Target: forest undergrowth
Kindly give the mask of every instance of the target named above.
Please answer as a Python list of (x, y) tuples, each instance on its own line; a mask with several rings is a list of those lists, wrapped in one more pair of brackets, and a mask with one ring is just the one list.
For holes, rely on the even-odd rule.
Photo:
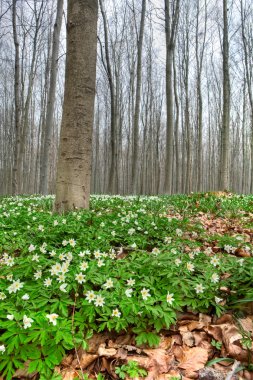
[(108, 196), (92, 196), (90, 210), (75, 211), (62, 216), (52, 213), (52, 196), (32, 196), (4, 197), (0, 199), (0, 379), (38, 379), (51, 380), (128, 378), (145, 377), (149, 379), (252, 379), (253, 359), (252, 335), (253, 331), (253, 196), (224, 193), (190, 194), (189, 195), (136, 197)]

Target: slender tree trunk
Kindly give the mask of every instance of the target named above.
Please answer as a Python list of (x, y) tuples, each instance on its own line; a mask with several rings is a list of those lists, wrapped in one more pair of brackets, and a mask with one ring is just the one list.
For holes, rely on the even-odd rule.
[(139, 125), (140, 111), (141, 95), (141, 91), (142, 73), (141, 75), (142, 67), (142, 58), (143, 42), (145, 21), (146, 5), (146, 0), (142, 0), (142, 6), (140, 26), (138, 42), (137, 43), (137, 62), (136, 85), (135, 109), (134, 115), (133, 136), (133, 142), (132, 165), (132, 191), (135, 195), (137, 191), (137, 179), (139, 162), (138, 158), (139, 146)]
[(176, 111), (175, 124), (175, 165), (176, 169), (175, 174), (176, 178), (175, 183), (175, 192), (178, 193), (179, 191), (180, 178), (179, 173), (180, 173), (179, 156), (179, 107), (179, 103), (177, 85), (177, 75), (175, 57), (174, 55), (173, 60), (173, 65), (174, 83), (174, 87), (175, 107)]
[(109, 50), (108, 29), (107, 24), (106, 13), (105, 15), (103, 0), (99, 0), (100, 7), (103, 21), (104, 32), (105, 44), (105, 54), (106, 64), (104, 64), (108, 79), (110, 91), (111, 107), (111, 132), (110, 136), (111, 154), (111, 159), (109, 173), (109, 180), (108, 189), (109, 193), (115, 193), (115, 187), (117, 167), (117, 156), (116, 135), (117, 131), (116, 130), (116, 125), (115, 96), (115, 92), (113, 80)]
[(42, 162), (40, 182), (40, 193), (44, 194), (48, 194), (49, 184), (50, 151), (52, 143), (53, 122), (55, 101), (56, 85), (57, 76), (58, 68), (58, 58), (59, 50), (60, 34), (62, 22), (63, 8), (63, 0), (57, 0), (57, 11), (53, 34), (52, 51), (50, 73), (50, 80), (48, 97), (47, 102), (47, 107), (45, 123), (44, 130), (44, 145), (42, 148), (43, 153), (42, 158)]
[(92, 144), (92, 133), (94, 113), (94, 107), (96, 76), (97, 26), (98, 5), (96, 0), (68, 0), (67, 44), (67, 50), (64, 99), (63, 112), (57, 170), (56, 191), (55, 210), (60, 213), (75, 209), (84, 208), (89, 208)]
[(223, 0), (223, 63), (223, 112), (222, 119), (221, 142), (221, 155), (220, 178), (220, 187), (222, 190), (229, 189), (230, 184), (229, 173), (229, 162), (230, 150), (229, 142), (230, 110), (230, 88), (229, 65), (229, 50), (228, 33), (227, 0)]
[(251, 65), (252, 61), (250, 63), (250, 57), (252, 49), (253, 43), (252, 37), (247, 38), (246, 34), (245, 19), (245, 11), (243, 7), (243, 3), (242, 0), (241, 1), (241, 18), (242, 34), (243, 48), (244, 54), (245, 70), (245, 74), (247, 86), (249, 100), (250, 110), (250, 121), (251, 137), (250, 141), (251, 155), (250, 159), (251, 165), (250, 188), (250, 193), (253, 193), (253, 105), (252, 80), (253, 74), (252, 63)]
[(14, 154), (13, 161), (12, 184), (12, 193), (17, 194), (19, 190), (20, 162), (19, 158), (20, 144), (21, 121), (20, 102), (20, 68), (19, 47), (19, 43), (17, 31), (16, 18), (17, 18), (16, 13), (16, 8), (17, 0), (13, 0), (12, 18), (13, 32), (13, 36), (15, 48), (15, 72), (14, 87), (15, 109), (15, 131)]
[(199, 5), (199, 0), (197, 0), (197, 13), (196, 18), (197, 22), (196, 29), (196, 37), (195, 41), (196, 49), (197, 76), (197, 134), (198, 138), (197, 147), (197, 161), (198, 165), (197, 170), (197, 191), (203, 191), (203, 109), (202, 86), (202, 74), (203, 60), (205, 47), (207, 24), (207, 5), (205, 0), (205, 14), (204, 25), (203, 40), (201, 48), (199, 48), (199, 15), (200, 9)]
[(171, 6), (169, 0), (165, 0), (165, 24), (166, 46), (166, 103), (167, 113), (166, 136), (166, 149), (165, 168), (165, 172), (164, 193), (172, 194), (173, 163), (174, 134), (174, 115), (173, 86), (173, 57), (175, 46), (175, 40), (177, 31), (179, 12), (179, 8), (180, 0), (173, 0), (173, 11), (170, 10)]

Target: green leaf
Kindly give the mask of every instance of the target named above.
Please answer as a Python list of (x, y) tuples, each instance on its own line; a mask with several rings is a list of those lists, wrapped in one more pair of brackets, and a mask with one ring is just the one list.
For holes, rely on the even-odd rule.
[(147, 343), (148, 343), (149, 346), (152, 347), (158, 346), (160, 341), (160, 337), (157, 335), (151, 332), (142, 332), (137, 335), (136, 340), (137, 345), (141, 345)]
[(219, 363), (223, 361), (229, 362), (233, 363), (234, 361), (234, 359), (228, 358), (217, 358), (215, 359), (210, 360), (212, 361), (207, 362), (206, 366), (209, 367), (213, 365), (214, 364)]
[(31, 373), (35, 372), (37, 368), (40, 361), (41, 360), (34, 360), (29, 363), (28, 372)]

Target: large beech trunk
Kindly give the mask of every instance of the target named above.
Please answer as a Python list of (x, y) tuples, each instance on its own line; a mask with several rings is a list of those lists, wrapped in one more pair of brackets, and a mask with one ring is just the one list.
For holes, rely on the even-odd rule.
[(62, 213), (70, 210), (90, 207), (89, 206), (91, 167), (92, 145), (92, 132), (94, 113), (95, 83), (96, 73), (97, 24), (98, 4), (96, 0), (68, 0), (68, 7), (67, 36), (67, 51), (64, 100), (57, 171), (56, 190), (55, 211)]

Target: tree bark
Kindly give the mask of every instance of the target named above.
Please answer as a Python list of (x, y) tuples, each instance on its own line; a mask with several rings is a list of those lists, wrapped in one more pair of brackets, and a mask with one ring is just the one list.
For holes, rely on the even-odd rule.
[(229, 50), (228, 33), (227, 0), (223, 0), (223, 110), (222, 119), (221, 142), (221, 154), (220, 177), (220, 190), (228, 190), (230, 185), (229, 172), (229, 158), (230, 152), (229, 141), (230, 107), (230, 88), (229, 65)]
[(67, 49), (65, 83), (65, 87), (63, 112), (57, 170), (55, 210), (60, 213), (75, 209), (85, 208), (89, 208), (92, 144), (92, 132), (94, 113), (95, 85), (96, 81), (96, 61), (97, 39), (97, 26), (98, 4), (96, 0), (68, 0), (67, 43)]
[(40, 193), (44, 194), (48, 194), (49, 186), (49, 175), (50, 159), (49, 155), (52, 142), (53, 122), (55, 100), (56, 86), (57, 75), (58, 69), (58, 58), (59, 50), (60, 34), (62, 22), (63, 8), (63, 0), (57, 0), (57, 11), (53, 34), (52, 51), (50, 73), (50, 78), (49, 91), (48, 95), (46, 117), (44, 129), (44, 147), (43, 155), (42, 159), (43, 159), (41, 175), (40, 180)]
[[(108, 189), (109, 193), (114, 193), (115, 191), (117, 167), (117, 157), (116, 134), (116, 126), (115, 91), (113, 80), (110, 57), (109, 52), (109, 47), (108, 32), (106, 15), (104, 9), (103, 0), (99, 0), (100, 7), (102, 15), (103, 21), (104, 32), (105, 44), (105, 57), (106, 63), (104, 63), (104, 67), (108, 78), (110, 92), (111, 106), (111, 132), (110, 136), (111, 152), (111, 159), (109, 173), (109, 180)], [(101, 53), (102, 55), (102, 48)]]
[(137, 184), (138, 166), (139, 162), (138, 158), (139, 144), (139, 127), (140, 109), (141, 97), (142, 67), (142, 58), (143, 42), (145, 21), (146, 5), (146, 0), (142, 0), (142, 4), (141, 19), (140, 24), (139, 37), (137, 43), (137, 61), (136, 84), (135, 108), (134, 114), (133, 137), (133, 142), (132, 165), (132, 184), (131, 189), (134, 194), (138, 193), (137, 192)]
[(14, 149), (12, 181), (12, 193), (17, 194), (19, 190), (19, 184), (20, 162), (19, 158), (20, 144), (21, 122), (20, 101), (20, 66), (19, 47), (19, 43), (17, 31), (16, 19), (17, 17), (16, 12), (16, 8), (17, 0), (13, 0), (12, 19), (13, 33), (13, 37), (15, 48), (15, 74), (14, 85), (15, 119), (15, 136)]
[(173, 57), (175, 46), (175, 42), (178, 24), (179, 8), (180, 0), (173, 0), (173, 8), (172, 13), (170, 7), (170, 0), (165, 0), (165, 24), (166, 46), (166, 102), (167, 112), (166, 135), (166, 149), (165, 170), (165, 174), (164, 193), (172, 194), (173, 163), (174, 134), (174, 125), (173, 84)]

